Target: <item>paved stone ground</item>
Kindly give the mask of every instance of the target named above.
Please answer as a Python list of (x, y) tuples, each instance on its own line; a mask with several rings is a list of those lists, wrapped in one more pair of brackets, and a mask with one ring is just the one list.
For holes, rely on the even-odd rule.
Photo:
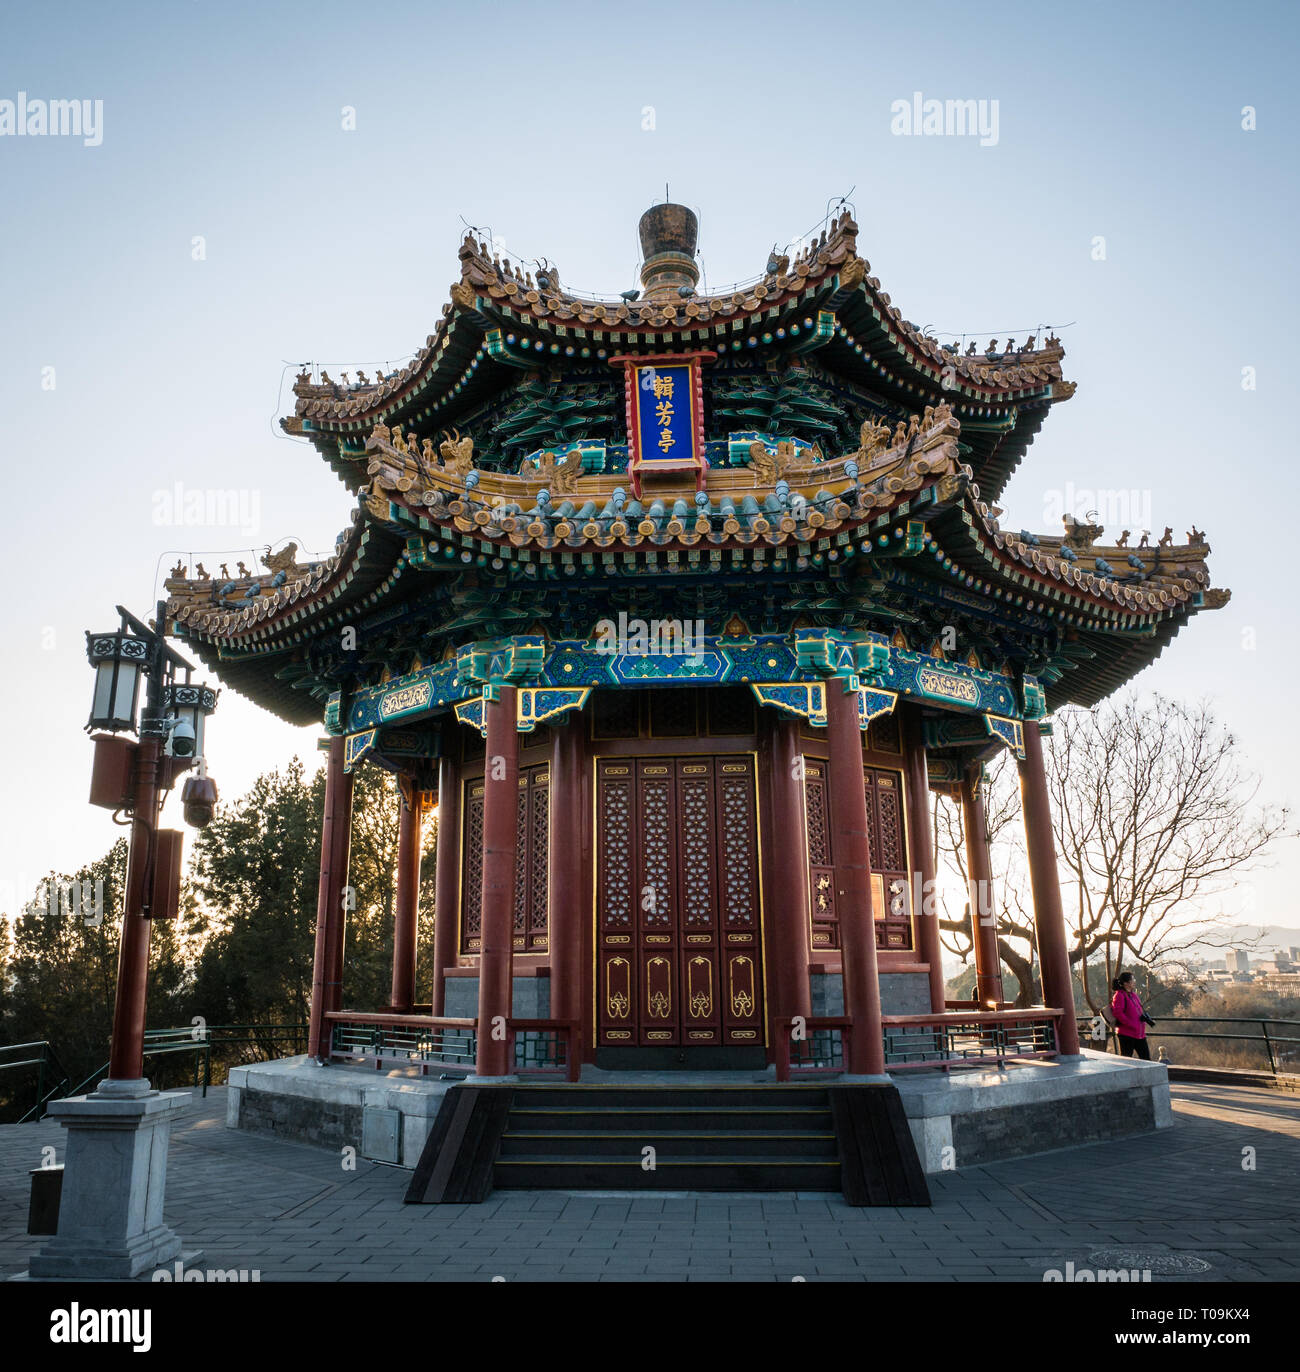
[[(1137, 1248), (1198, 1256), (1212, 1265), (1199, 1281), (1294, 1280), (1300, 1261), (1300, 1099), (1286, 1092), (1186, 1083), (1173, 1088), (1176, 1126), (1156, 1134), (931, 1177), (933, 1209), (851, 1209), (837, 1196), (817, 1194), (666, 1194), (642, 1196), (532, 1191), (498, 1193), (480, 1206), (420, 1207), (401, 1204), (409, 1172), (362, 1161), (346, 1172), (335, 1155), (303, 1145), (254, 1137), (224, 1128), (224, 1089), (211, 1091), (173, 1135), (167, 1202), (168, 1219), (209, 1268), (258, 1269), (262, 1281), (441, 1280), (765, 1281), (769, 1280), (1042, 1281), (1044, 1270), (1104, 1266), (1088, 1257), (1100, 1248)], [(42, 1241), (25, 1235), (30, 1169), (40, 1164), (43, 1145), (62, 1147), (62, 1129), (47, 1124), (0, 1127), (0, 1277), (20, 1272)], [(1244, 1149), (1254, 1149), (1254, 1171), (1243, 1168)]]

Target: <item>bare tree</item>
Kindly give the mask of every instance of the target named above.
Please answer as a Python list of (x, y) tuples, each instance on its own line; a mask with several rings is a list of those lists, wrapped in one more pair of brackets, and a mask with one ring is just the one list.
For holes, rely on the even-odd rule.
[[(983, 784), (985, 835), (994, 876), (992, 898), (996, 915), (1000, 961), (1014, 974), (1018, 985), (1016, 1004), (1023, 1007), (1035, 1003), (1036, 967), (1032, 910), (1025, 899), (1028, 888), (1019, 800), (1014, 768), (1008, 765), (1006, 754), (1001, 754), (988, 766)], [(937, 864), (945, 865), (960, 877), (962, 892), (969, 889), (961, 806), (957, 801), (936, 795), (934, 809), (934, 849)], [(973, 954), (973, 928), (970, 902), (966, 899), (960, 917), (940, 917), (939, 925), (944, 948), (967, 961)]]
[[(1287, 808), (1258, 803), (1259, 779), (1244, 766), (1236, 739), (1221, 726), (1207, 703), (1187, 704), (1158, 696), (1129, 695), (1088, 710), (1070, 707), (1057, 712), (1046, 760), (1063, 897), (1071, 930), (1071, 962), (1078, 965), (1086, 999), (1095, 1008), (1086, 975), (1090, 957), (1103, 959), (1107, 986), (1126, 961), (1169, 966), (1194, 945), (1223, 945), (1207, 904), (1253, 870), (1275, 839), (1292, 833)], [(1022, 986), (1018, 1004), (1028, 1004), (1032, 996), (1031, 963), (1035, 945), (1015, 766), (1004, 753), (985, 770), (985, 813), (993, 868), (1000, 955)], [(967, 883), (960, 809), (940, 796), (936, 810), (936, 856)], [(946, 947), (966, 960), (972, 947), (969, 906), (960, 918), (940, 919)]]
[(1259, 778), (1245, 769), (1235, 737), (1220, 725), (1207, 701), (1189, 704), (1156, 695), (1145, 699), (1130, 694), (1091, 710), (1065, 709), (1056, 715), (1048, 774), (1059, 861), (1064, 870), (1063, 897), (1073, 906), (1073, 960), (1084, 964), (1096, 953), (1104, 959), (1106, 986), (1128, 959), (1151, 965), (1174, 958), (1196, 944), (1222, 944), (1205, 906), (1253, 868), (1274, 840), (1290, 832), (1287, 808), (1258, 804)]

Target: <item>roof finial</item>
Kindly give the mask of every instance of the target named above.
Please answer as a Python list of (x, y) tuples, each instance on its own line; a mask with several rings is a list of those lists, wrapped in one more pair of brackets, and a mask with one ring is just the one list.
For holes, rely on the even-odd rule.
[(689, 208), (666, 201), (647, 210), (641, 217), (638, 228), (643, 258), (641, 281), (646, 301), (663, 302), (679, 296), (679, 288), (685, 286), (694, 288), (699, 279), (699, 268), (695, 261), (698, 226), (696, 216)]

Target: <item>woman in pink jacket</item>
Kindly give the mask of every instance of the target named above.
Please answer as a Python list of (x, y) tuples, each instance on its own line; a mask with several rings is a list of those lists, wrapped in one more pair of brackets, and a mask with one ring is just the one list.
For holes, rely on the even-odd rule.
[(1150, 1060), (1149, 1047), (1146, 1038), (1146, 1026), (1155, 1024), (1146, 1014), (1134, 988), (1134, 978), (1132, 972), (1125, 972), (1112, 982), (1114, 993), (1111, 1005), (1111, 1010), (1115, 1020), (1121, 1055), (1133, 1055), (1144, 1060)]

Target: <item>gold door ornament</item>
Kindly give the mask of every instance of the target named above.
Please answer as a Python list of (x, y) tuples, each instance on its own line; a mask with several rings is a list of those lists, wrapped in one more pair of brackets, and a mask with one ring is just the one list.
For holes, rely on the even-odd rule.
[(753, 1015), (755, 1010), (755, 988), (754, 963), (749, 957), (741, 955), (730, 958), (729, 966), (729, 990), (732, 1014), (741, 1018), (747, 1018)]
[(631, 965), (629, 961), (621, 957), (607, 959), (606, 972), (607, 996), (607, 1012), (611, 1018), (624, 1019), (628, 1017), (631, 1008), (630, 979)]
[(708, 958), (696, 957), (689, 962), (687, 972), (688, 996), (688, 1007), (691, 1017), (698, 1019), (707, 1018), (712, 1014), (712, 963)]
[(671, 991), (670, 987), (671, 965), (668, 959), (661, 957), (650, 958), (647, 964), (646, 989), (647, 993), (647, 1013), (651, 1018), (668, 1019), (671, 1013)]

